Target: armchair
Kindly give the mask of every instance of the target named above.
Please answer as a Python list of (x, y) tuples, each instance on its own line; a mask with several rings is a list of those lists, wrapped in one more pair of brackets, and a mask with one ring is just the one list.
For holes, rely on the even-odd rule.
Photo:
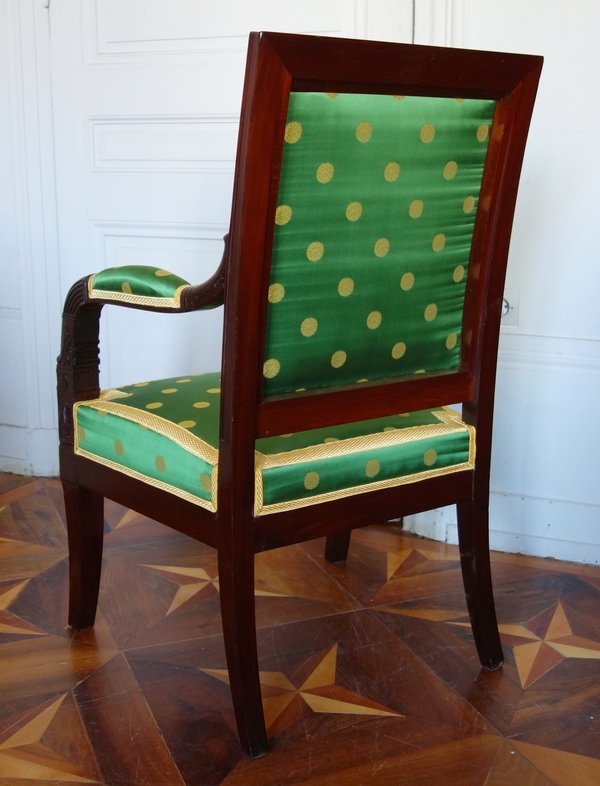
[[(230, 232), (219, 271), (204, 285), (193, 286), (167, 271), (141, 267), (113, 268), (76, 282), (66, 299), (58, 376), (61, 472), (66, 504), (70, 555), (70, 625), (78, 630), (94, 624), (101, 568), (104, 496), (145, 514), (218, 549), (220, 597), (230, 685), (241, 744), (250, 756), (262, 756), (268, 748), (261, 702), (254, 613), (254, 553), (325, 535), (325, 556), (331, 563), (345, 560), (352, 529), (444, 505), (457, 504), (461, 562), (468, 607), (479, 658), (486, 669), (500, 668), (503, 659), (495, 616), (489, 560), (488, 505), (495, 371), (503, 286), (520, 169), (542, 61), (539, 57), (268, 33), (252, 33), (250, 39), (240, 129)], [(223, 369), (100, 391), (98, 338), (100, 310), (108, 304), (175, 314), (225, 305)], [(447, 407), (462, 402), (462, 415)]]

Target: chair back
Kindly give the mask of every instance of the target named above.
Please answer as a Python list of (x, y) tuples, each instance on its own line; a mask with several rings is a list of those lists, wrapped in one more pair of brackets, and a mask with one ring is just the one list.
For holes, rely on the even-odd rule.
[(491, 419), (500, 313), (510, 234), (523, 153), (542, 62), (539, 57), (268, 33), (251, 34), (237, 156), (226, 291), (221, 446), (251, 471), (255, 438), (321, 427), (457, 402), (467, 402), (467, 421), (474, 422), (482, 405)]
[(465, 289), (476, 214), (489, 137), (496, 104), (495, 100), (345, 93), (291, 92), (289, 101), (277, 204), (267, 314), (263, 391), (266, 395), (355, 383), (459, 367)]

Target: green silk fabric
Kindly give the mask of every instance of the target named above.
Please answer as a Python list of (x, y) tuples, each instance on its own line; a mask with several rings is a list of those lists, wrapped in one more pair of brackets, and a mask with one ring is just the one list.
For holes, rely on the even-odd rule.
[(138, 265), (108, 268), (95, 275), (93, 281), (93, 290), (130, 294), (142, 297), (173, 298), (177, 290), (182, 286), (190, 285), (188, 282), (176, 275), (158, 268)]
[(87, 452), (139, 473), (146, 478), (166, 484), (209, 502), (211, 498), (210, 479), (213, 468), (209, 463), (189, 452), (165, 436), (130, 420), (88, 407), (82, 406), (77, 408), (77, 431), (79, 447)]
[[(100, 400), (79, 404), (75, 410), (77, 450), (123, 471), (131, 470), (150, 483), (166, 484), (210, 505), (211, 497), (211, 476), (218, 461), (220, 393), (220, 373), (209, 373), (136, 384), (105, 392)], [(431, 410), (423, 411), (256, 440), (256, 450), (262, 470), (263, 495), (265, 506), (297, 500), (300, 505), (319, 495), (353, 489), (368, 484), (462, 465), (469, 460), (470, 433), (459, 421), (445, 433), (431, 436), (431, 428), (445, 425)], [(318, 455), (328, 443), (336, 443), (334, 450), (348, 440), (354, 440), (343, 455)], [(371, 436), (379, 437), (389, 431), (388, 441), (410, 438), (397, 444), (366, 445)], [(291, 462), (283, 466), (268, 466), (286, 457), (291, 456)]]
[(459, 360), (463, 305), (472, 236), (491, 123), (495, 108), (495, 101), (406, 96), (306, 93), (291, 93), (289, 104), (277, 209), (268, 304), (263, 393), (267, 395), (457, 367)]

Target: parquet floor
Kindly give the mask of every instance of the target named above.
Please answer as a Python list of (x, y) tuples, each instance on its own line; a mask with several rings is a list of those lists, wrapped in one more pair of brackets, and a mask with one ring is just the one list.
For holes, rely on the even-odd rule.
[(404, 535), (395, 527), (356, 530), (346, 566), (331, 566), (323, 560), (323, 543), (315, 542), (267, 553), (257, 558), (257, 610), (264, 704), (273, 749), (267, 757), (251, 762), (241, 754), (235, 733), (220, 632), (215, 552), (113, 503), (106, 504), (106, 548), (99, 616), (94, 630), (78, 634), (65, 629), (67, 593), (66, 540), (59, 483), (0, 475), (0, 786), (37, 783), (152, 784), (190, 786), (304, 784), (312, 786), (356, 784), (446, 786), (598, 786), (600, 782), (600, 569), (495, 553), (493, 569), (506, 664), (499, 673), (479, 670), (466, 613), (456, 548)]

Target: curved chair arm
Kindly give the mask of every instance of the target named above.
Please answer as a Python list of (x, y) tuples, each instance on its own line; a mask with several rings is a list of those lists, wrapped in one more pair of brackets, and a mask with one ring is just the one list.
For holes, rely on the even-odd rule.
[[(88, 301), (100, 304), (111, 304), (166, 313), (185, 312), (218, 307), (223, 304), (225, 268), (229, 235), (224, 235), (225, 246), (223, 256), (218, 269), (210, 279), (200, 285), (191, 285), (180, 277), (165, 270), (147, 266), (131, 265), (106, 269), (85, 279)], [(76, 288), (82, 283), (77, 282)]]
[[(99, 397), (99, 324), (102, 307), (106, 304), (111, 304), (165, 313), (181, 313), (218, 307), (224, 302), (225, 272), (229, 235), (224, 236), (225, 247), (221, 263), (213, 276), (202, 284), (193, 286), (172, 274), (149, 267), (131, 266), (110, 269), (98, 274), (82, 278), (71, 287), (64, 304), (61, 349), (57, 362), (57, 377), (60, 420), (59, 425), (62, 464), (68, 478), (71, 461), (68, 457), (73, 445), (73, 404), (78, 401), (94, 399)], [(131, 277), (133, 284), (124, 277)], [(123, 287), (126, 282), (130, 287)]]

